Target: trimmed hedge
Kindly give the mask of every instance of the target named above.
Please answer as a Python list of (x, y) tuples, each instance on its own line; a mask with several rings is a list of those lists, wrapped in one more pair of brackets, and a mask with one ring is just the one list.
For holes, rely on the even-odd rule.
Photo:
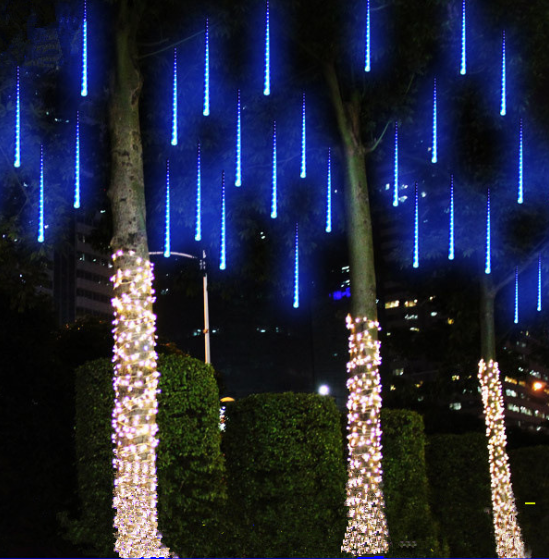
[[(224, 461), (220, 449), (219, 416), (219, 395), (212, 367), (192, 358), (175, 355), (160, 355), (157, 368), (161, 372), (158, 417), (160, 443), (157, 452), (159, 526), (163, 533), (163, 542), (180, 555), (188, 557), (207, 556), (213, 557), (218, 551), (217, 535), (220, 530), (220, 512), (226, 500)], [(69, 520), (65, 514), (64, 522), (68, 530), (67, 538), (95, 557), (115, 557), (112, 501), (114, 478), (111, 436), (111, 417), (114, 395), (112, 383), (112, 363), (105, 358), (84, 364), (76, 370), (76, 434), (78, 483), (82, 514), (79, 520)]]
[(389, 557), (409, 557), (422, 558), (447, 556), (447, 546), (440, 544), (438, 537), (438, 526), (431, 512), (429, 501), (429, 490), (425, 460), (425, 448), (426, 442), (422, 416), (413, 411), (382, 409), (381, 416), (383, 455), (382, 465), (387, 521), (390, 538)]
[(227, 550), (232, 557), (338, 557), (346, 523), (344, 506), (346, 474), (341, 441), (340, 416), (333, 399), (315, 394), (282, 393), (253, 395), (228, 405), (226, 428), (222, 445), (226, 458), (230, 514), (229, 528), (233, 537)]
[(467, 433), (462, 435), (448, 434), (434, 435), (429, 438), (426, 450), (427, 468), (431, 489), (431, 505), (433, 512), (439, 520), (442, 535), (448, 543), (450, 550), (450, 557), (468, 557), (491, 558), (496, 557), (495, 541), (491, 513), (491, 496), (487, 441), (486, 436), (481, 433)]

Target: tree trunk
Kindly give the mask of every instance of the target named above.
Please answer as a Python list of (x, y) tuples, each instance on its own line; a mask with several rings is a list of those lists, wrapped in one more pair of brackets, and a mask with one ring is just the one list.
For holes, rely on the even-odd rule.
[(142, 148), (139, 115), (139, 101), (142, 79), (137, 63), (136, 34), (145, 4), (144, 0), (119, 0), (115, 32), (115, 49), (109, 108), (109, 126), (111, 142), (111, 174), (109, 194), (112, 211), (114, 232), (112, 241), (114, 272), (114, 377), (115, 399), (113, 412), (115, 484), (113, 505), (116, 510), (114, 524), (118, 532), (115, 549), (121, 557), (169, 557), (168, 549), (162, 548), (157, 526), (156, 462), (157, 430), (156, 422), (158, 373), (156, 369), (155, 336), (155, 317), (153, 313), (152, 271), (149, 260), (146, 229)]
[(381, 386), (378, 366), (380, 362), (377, 315), (376, 288), (372, 227), (364, 149), (361, 139), (361, 109), (359, 96), (355, 93), (349, 103), (343, 102), (335, 69), (333, 64), (326, 64), (325, 73), (343, 145), (347, 174), (345, 197), (345, 206), (350, 262), (352, 316), (347, 316), (347, 326), (350, 331), (349, 343), (350, 353), (348, 386), (349, 392), (348, 402), (349, 460), (347, 488), (348, 525), (341, 550), (356, 556), (385, 554), (388, 550), (388, 535), (382, 486), (380, 413), (381, 409)]

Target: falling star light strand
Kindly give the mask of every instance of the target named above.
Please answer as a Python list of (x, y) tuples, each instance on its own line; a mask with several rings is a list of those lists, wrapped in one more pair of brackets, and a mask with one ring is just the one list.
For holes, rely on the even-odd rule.
[(415, 186), (415, 191), (414, 214), (414, 240), (413, 263), (413, 267), (418, 269), (419, 265), (419, 206), (418, 185), (416, 181)]
[(74, 204), (74, 208), (76, 209), (80, 208), (80, 135), (79, 114), (79, 110), (76, 113), (76, 123), (75, 146), (75, 177)]
[(293, 305), (294, 309), (299, 307), (299, 243), (298, 224), (296, 223), (295, 237), (294, 256), (294, 286)]
[(519, 158), (518, 181), (518, 193), (517, 202), (522, 205), (523, 201), (523, 141), (523, 122), (520, 118), (519, 129)]
[(242, 179), (241, 158), (241, 107), (240, 88), (237, 92), (237, 115), (236, 138), (236, 163), (235, 182), (235, 186), (240, 187), (242, 183)]
[(175, 146), (178, 144), (178, 93), (177, 66), (177, 50), (178, 49), (174, 48), (173, 61), (173, 73), (172, 96), (172, 131), (171, 144)]
[(225, 173), (223, 170), (222, 175), (222, 189), (221, 212), (221, 221), (220, 244), (220, 262), (219, 266), (220, 270), (226, 270), (226, 206), (225, 177)]
[(276, 124), (276, 120), (273, 124), (273, 133), (272, 156), (272, 178), (271, 201), (271, 218), (277, 218), (277, 147)]
[(21, 163), (21, 125), (20, 116), (21, 118), (20, 109), (20, 69), (17, 65), (16, 74), (16, 99), (15, 122), (15, 146), (14, 163), (14, 167), (20, 167)]
[(87, 9), (86, 0), (84, 0), (83, 8), (82, 29), (82, 64), (81, 87), (81, 96), (84, 97), (88, 95), (88, 58), (87, 35)]
[(518, 272), (518, 267), (516, 267), (515, 270), (515, 295), (514, 316), (514, 323), (518, 325)]
[(451, 175), (450, 188), (450, 198), (449, 221), (449, 247), (448, 260), (454, 260), (455, 254), (455, 242), (454, 219), (454, 190), (453, 175)]
[(207, 117), (210, 113), (210, 65), (209, 42), (209, 32), (208, 19), (206, 19), (205, 28), (205, 40), (204, 83), (204, 98), (203, 115)]
[(542, 278), (541, 259), (541, 255), (539, 255), (538, 260), (538, 274), (537, 281), (537, 311), (540, 312), (542, 308), (541, 295), (542, 295), (541, 290), (542, 292), (541, 286), (542, 288)]
[(327, 176), (326, 209), (326, 232), (329, 233), (332, 231), (332, 196), (331, 189), (332, 191), (331, 182), (331, 148), (328, 148)]
[(365, 53), (365, 64), (364, 68), (365, 72), (370, 72), (371, 68), (371, 31), (370, 24), (371, 26), (370, 17), (370, 0), (367, 0), (366, 11), (367, 9), (366, 16)]
[(486, 218), (486, 240), (485, 263), (485, 274), (491, 274), (491, 219), (490, 196), (490, 190), (488, 189), (487, 195)]
[(201, 241), (201, 197), (202, 196), (201, 189), (201, 153), (200, 142), (198, 142), (197, 151), (197, 170), (196, 193), (196, 198), (195, 221), (195, 241)]
[(394, 145), (394, 174), (393, 197), (393, 206), (397, 208), (399, 201), (399, 168), (398, 133), (398, 124), (399, 123), (395, 122)]
[(39, 191), (39, 211), (38, 242), (44, 242), (44, 166), (43, 147), (41, 144), (40, 151), (40, 168)]
[(432, 133), (432, 152), (431, 163), (437, 163), (438, 157), (438, 139), (437, 106), (437, 94), (436, 79), (435, 77), (433, 88), (433, 110)]
[(164, 253), (164, 257), (168, 258), (171, 254), (170, 223), (170, 175), (169, 158), (166, 162), (166, 190), (165, 213), (165, 236)]
[(506, 46), (505, 31), (503, 31), (502, 42), (502, 51), (501, 74), (501, 96), (500, 115), (505, 117), (506, 113)]
[(461, 57), (460, 74), (465, 76), (466, 72), (466, 0), (462, 0), (462, 13), (461, 36)]
[(264, 74), (264, 87), (263, 94), (266, 96), (270, 95), (270, 19), (269, 0), (266, 0), (265, 28), (265, 51)]
[(301, 149), (301, 166), (300, 177), (305, 179), (306, 175), (306, 110), (305, 93), (303, 93), (302, 108), (302, 126)]

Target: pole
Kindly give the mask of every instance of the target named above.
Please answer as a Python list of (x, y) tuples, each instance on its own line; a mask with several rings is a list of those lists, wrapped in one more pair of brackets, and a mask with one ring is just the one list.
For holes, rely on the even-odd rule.
[(204, 249), (203, 251), (203, 257), (200, 263), (201, 269), (203, 272), (203, 286), (204, 308), (204, 329), (205, 351), (205, 363), (210, 364), (211, 362), (210, 334), (209, 319), (209, 305), (207, 283), (206, 256)]

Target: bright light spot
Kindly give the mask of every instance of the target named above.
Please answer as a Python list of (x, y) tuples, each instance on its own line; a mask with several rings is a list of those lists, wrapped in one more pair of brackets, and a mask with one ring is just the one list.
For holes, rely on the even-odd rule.
[(318, 393), (321, 395), (327, 395), (330, 393), (330, 389), (328, 385), (321, 385), (318, 389)]

